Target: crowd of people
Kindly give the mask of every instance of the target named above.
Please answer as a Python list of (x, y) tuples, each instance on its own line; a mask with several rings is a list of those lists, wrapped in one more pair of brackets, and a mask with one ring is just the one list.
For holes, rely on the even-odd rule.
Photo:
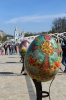
[(14, 43), (13, 40), (12, 42), (8, 42), (4, 44), (2, 44), (2, 46), (0, 48), (0, 55), (11, 55), (15, 53), (18, 53), (19, 46), (18, 48), (19, 45)]

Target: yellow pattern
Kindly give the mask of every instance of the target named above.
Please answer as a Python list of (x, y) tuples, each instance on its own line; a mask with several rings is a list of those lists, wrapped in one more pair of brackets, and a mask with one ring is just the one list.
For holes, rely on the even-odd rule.
[(46, 41), (45, 43), (44, 41), (41, 45), (41, 49), (44, 53), (49, 54), (53, 52), (53, 48), (51, 44), (52, 43), (50, 43)]

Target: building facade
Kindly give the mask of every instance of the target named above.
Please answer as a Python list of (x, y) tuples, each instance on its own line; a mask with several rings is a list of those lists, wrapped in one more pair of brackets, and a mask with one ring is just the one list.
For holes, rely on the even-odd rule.
[(14, 31), (14, 41), (17, 43), (22, 39), (24, 38), (24, 34), (27, 32), (24, 32), (24, 30), (21, 32), (19, 32), (17, 26)]

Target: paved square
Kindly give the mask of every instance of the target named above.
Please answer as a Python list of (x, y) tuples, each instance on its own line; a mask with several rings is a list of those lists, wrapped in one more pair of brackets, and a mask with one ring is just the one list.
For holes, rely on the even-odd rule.
[[(2, 55), (4, 56), (0, 56), (0, 100), (36, 100), (35, 92), (35, 88), (33, 83), (31, 79), (27, 76), (22, 75), (20, 74), (22, 66), (22, 64), (20, 62), (20, 56), (18, 55)], [(60, 69), (54, 80), (51, 86), (50, 93), (51, 100), (66, 100), (66, 74), (62, 73)], [(51, 81), (47, 82), (42, 82), (42, 89), (45, 91), (49, 91), (49, 86)], [(48, 96), (47, 98), (43, 98), (42, 100), (49, 100)], [(63, 70), (64, 68), (63, 64), (62, 66), (61, 64), (62, 68)]]

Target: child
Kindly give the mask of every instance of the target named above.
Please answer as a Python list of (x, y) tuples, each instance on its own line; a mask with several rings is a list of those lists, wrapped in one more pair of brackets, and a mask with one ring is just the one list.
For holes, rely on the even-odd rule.
[(2, 45), (1, 50), (1, 55), (4, 55), (4, 47)]

